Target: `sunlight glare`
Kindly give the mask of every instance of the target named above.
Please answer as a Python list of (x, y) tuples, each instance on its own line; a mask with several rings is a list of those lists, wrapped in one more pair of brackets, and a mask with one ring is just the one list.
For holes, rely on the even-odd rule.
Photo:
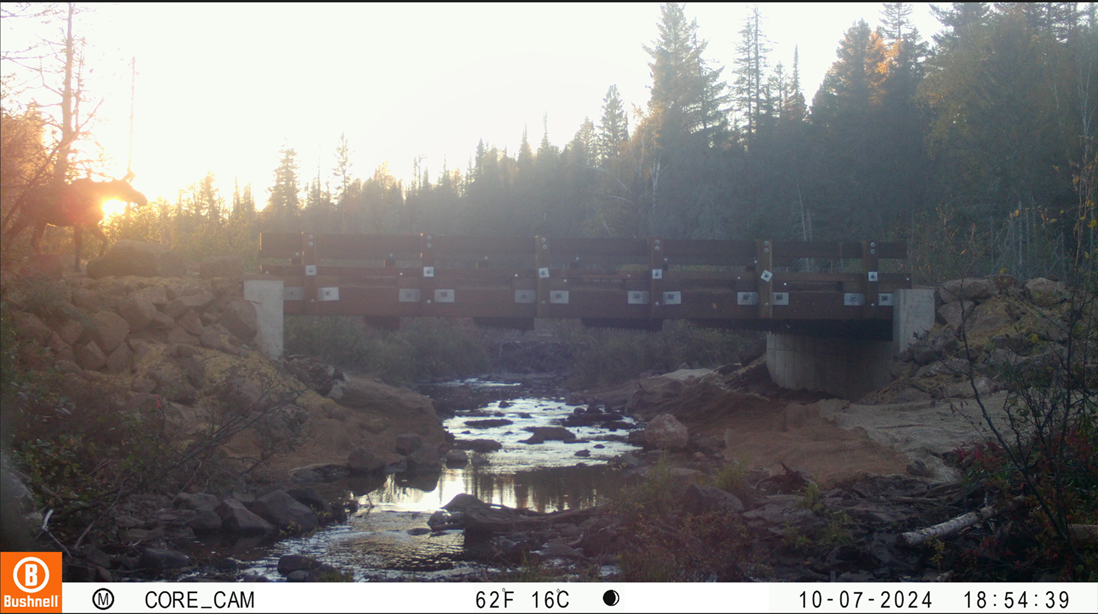
[(124, 213), (126, 209), (127, 203), (119, 200), (107, 200), (103, 205), (104, 219), (106, 220)]

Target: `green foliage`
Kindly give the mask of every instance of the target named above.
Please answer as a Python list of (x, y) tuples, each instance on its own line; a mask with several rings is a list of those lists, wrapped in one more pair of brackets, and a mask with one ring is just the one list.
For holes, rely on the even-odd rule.
[(389, 383), (408, 383), (428, 377), (435, 378), (463, 377), (486, 372), (490, 363), (480, 339), (480, 331), (470, 323), (444, 318), (418, 318), (405, 320), (399, 330), (387, 331), (371, 328), (354, 317), (330, 317), (290, 316), (285, 321), (285, 349), (288, 354), (306, 354), (343, 367), (374, 373)]

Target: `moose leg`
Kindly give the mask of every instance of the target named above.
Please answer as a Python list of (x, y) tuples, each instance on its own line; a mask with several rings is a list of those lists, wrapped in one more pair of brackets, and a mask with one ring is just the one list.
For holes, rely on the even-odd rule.
[(108, 239), (101, 227), (97, 224), (87, 227), (94, 235), (100, 239), (101, 243), (101, 247), (99, 252), (99, 256), (102, 256), (106, 251), (108, 243)]
[(35, 254), (41, 254), (41, 248), (40, 244), (46, 227), (46, 222), (37, 222), (35, 225), (31, 241), (32, 248)]

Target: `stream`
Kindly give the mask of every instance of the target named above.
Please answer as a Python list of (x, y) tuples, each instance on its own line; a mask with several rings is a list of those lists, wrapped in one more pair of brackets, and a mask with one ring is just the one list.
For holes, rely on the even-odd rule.
[[(237, 561), (241, 576), (261, 576), (273, 581), (284, 580), (276, 568), (281, 555), (304, 554), (352, 573), (355, 581), (457, 581), (503, 570), (470, 558), (464, 551), (462, 530), (430, 531), (426, 520), (459, 493), (469, 493), (488, 503), (547, 512), (590, 507), (608, 498), (623, 485), (620, 473), (607, 465), (609, 460), (638, 448), (625, 442), (628, 430), (589, 426), (566, 427), (578, 438), (573, 442), (522, 443), (533, 434), (524, 427), (558, 426), (579, 408), (548, 398), (520, 397), (457, 413), (443, 421), (443, 426), (459, 440), (492, 439), (502, 444), (503, 449), (485, 454), (470, 453), (471, 461), (460, 467), (444, 467), (439, 474), (415, 475), (408, 473), (353, 477), (315, 486), (315, 490), (331, 500), (353, 499), (359, 507), (345, 523), (325, 527), (308, 536), (287, 539), (263, 548), (245, 543), (212, 545)], [(515, 384), (470, 380), (446, 383), (442, 386), (463, 386), (483, 392), (499, 387), (504, 399), (518, 391)], [(478, 420), (510, 423), (484, 427), (467, 424)], [(633, 428), (631, 418), (621, 419)]]

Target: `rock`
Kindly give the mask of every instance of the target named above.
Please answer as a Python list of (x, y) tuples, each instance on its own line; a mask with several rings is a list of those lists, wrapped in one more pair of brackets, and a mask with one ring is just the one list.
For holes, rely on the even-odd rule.
[(148, 301), (158, 308), (166, 304), (168, 300), (166, 290), (163, 285), (152, 285), (135, 292), (130, 298), (136, 299), (140, 301)]
[(237, 299), (228, 303), (223, 310), (217, 322), (226, 327), (232, 334), (245, 341), (250, 342), (257, 336), (257, 316), (255, 306), (251, 303), (243, 299)]
[(441, 458), (438, 452), (434, 447), (428, 446), (422, 446), (406, 457), (410, 468), (416, 472), (422, 473), (439, 471), (441, 464)]
[(907, 388), (889, 401), (892, 404), (907, 403), (925, 401), (929, 401), (932, 397), (927, 392), (914, 388)]
[(144, 568), (162, 571), (187, 567), (190, 562), (190, 557), (183, 553), (172, 550), (153, 548), (145, 548), (140, 558), (139, 565)]
[(762, 338), (751, 342), (744, 350), (738, 354), (738, 360), (744, 367), (765, 354), (767, 347), (767, 339)]
[(587, 449), (583, 449), (574, 453), (575, 457), (587, 458), (591, 456), (591, 451)]
[(307, 487), (297, 487), (286, 490), (286, 493), (300, 503), (310, 508), (320, 517), (322, 514), (331, 515), (333, 511), (332, 506), (318, 493), (314, 489)]
[(99, 369), (106, 365), (107, 357), (94, 341), (90, 342), (78, 348), (75, 353), (75, 362), (82, 368), (90, 371), (94, 371)]
[(197, 388), (203, 388), (206, 384), (206, 366), (204, 362), (194, 355), (190, 355), (175, 359), (190, 384)]
[(202, 279), (211, 279), (219, 277), (242, 278), (244, 271), (244, 265), (240, 258), (233, 256), (219, 256), (206, 259), (199, 264), (199, 274)]
[(158, 312), (157, 307), (146, 295), (138, 294), (134, 294), (120, 303), (118, 309), (119, 313), (127, 322), (131, 331), (135, 332), (143, 330), (153, 322), (154, 318)]
[(78, 342), (84, 332), (83, 326), (78, 322), (74, 320), (65, 320), (58, 323), (54, 329), (64, 342), (72, 346)]
[(563, 427), (526, 427), (525, 430), (531, 432), (532, 436), (525, 440), (521, 443), (537, 444), (550, 440), (556, 440), (566, 442), (571, 442), (577, 439), (575, 434)]
[(196, 493), (196, 494), (181, 492), (175, 496), (172, 502), (174, 507), (178, 509), (199, 510), (209, 510), (213, 511), (217, 509), (220, 502), (218, 498), (212, 495), (205, 493)]
[(943, 374), (963, 374), (967, 372), (968, 364), (964, 359), (952, 358), (942, 361), (937, 361), (926, 365), (920, 368), (914, 375), (915, 378), (932, 377)]
[(398, 454), (407, 455), (411, 454), (422, 446), (422, 440), (420, 436), (414, 433), (403, 433), (396, 438), (395, 443), (395, 450)]
[(662, 449), (682, 449), (688, 447), (689, 437), (688, 429), (674, 417), (670, 414), (661, 414), (649, 421), (644, 432), (645, 440), (647, 447)]
[(969, 278), (963, 280), (960, 289), (963, 299), (979, 302), (994, 295), (997, 289), (994, 279), (978, 278)]
[(282, 575), (288, 575), (297, 571), (310, 571), (324, 565), (324, 564), (311, 557), (302, 555), (291, 554), (281, 556), (277, 564), (277, 570)]
[(949, 385), (940, 390), (938, 396), (942, 398), (973, 398), (977, 389), (979, 395), (987, 395), (994, 391), (995, 387), (992, 381), (988, 378), (984, 376), (976, 376), (974, 382), (974, 390), (970, 381), (964, 381)]
[(124, 372), (130, 367), (132, 354), (126, 344), (121, 344), (107, 357), (106, 364), (108, 373), (116, 374)]
[(280, 529), (289, 530), (296, 533), (312, 530), (318, 528), (319, 522), (313, 510), (297, 501), (283, 490), (275, 490), (257, 499), (248, 509)]
[(455, 528), (461, 528), (465, 518), (465, 513), (458, 511), (453, 513), (446, 510), (438, 510), (429, 517), (428, 524), (431, 530), (436, 531), (445, 530)]
[(468, 462), (469, 456), (467, 452), (463, 450), (449, 450), (445, 457), (445, 461), (448, 466), (459, 467), (463, 466)]
[(176, 325), (175, 320), (166, 314), (159, 311), (154, 316), (153, 320), (149, 326), (150, 329), (155, 330), (172, 330)]
[(564, 544), (558, 543), (548, 543), (538, 550), (531, 552), (543, 558), (558, 558), (579, 559), (584, 557), (581, 552)]
[(463, 450), (471, 450), (478, 453), (487, 453), (497, 451), (502, 449), (502, 444), (494, 440), (484, 439), (476, 439), (472, 440), (455, 440), (455, 446)]
[(977, 304), (972, 301), (964, 301), (962, 306), (958, 299), (946, 303), (936, 310), (936, 321), (946, 325), (954, 329), (958, 329), (963, 322), (964, 318), (968, 317), (974, 309)]
[(1027, 297), (1035, 304), (1042, 307), (1050, 306), (1060, 302), (1066, 298), (1066, 287), (1062, 282), (1058, 282), (1043, 278), (1036, 278), (1026, 281), (1024, 285)]
[(39, 346), (44, 346), (48, 345), (55, 334), (39, 317), (31, 313), (25, 312), (16, 312), (14, 320), (16, 333), (22, 339), (28, 340)]
[(686, 490), (682, 498), (682, 503), (685, 511), (691, 514), (698, 515), (710, 513), (730, 514), (745, 512), (745, 506), (739, 498), (728, 492), (714, 487), (691, 484)]
[[(204, 330), (204, 326), (199, 315), (192, 308), (177, 318), (177, 323), (183, 330), (192, 335), (199, 337)], [(201, 336), (200, 341), (201, 344)]]
[(464, 422), (464, 425), (471, 428), (491, 428), (513, 424), (513, 421), (501, 418), (502, 419), (487, 419), (469, 420)]
[(259, 533), (268, 534), (276, 531), (275, 527), (270, 523), (247, 509), (244, 504), (235, 499), (229, 498), (223, 500), (216, 510), (222, 520), (222, 528), (227, 531), (239, 533)]
[(132, 275), (140, 277), (182, 277), (186, 275), (186, 267), (181, 257), (166, 246), (129, 240), (119, 240), (104, 255), (89, 262), (86, 267), (86, 273), (89, 278), (98, 279), (109, 276), (121, 276)]
[(208, 307), (215, 299), (214, 295), (209, 291), (204, 288), (199, 288), (197, 292), (193, 292), (179, 296), (167, 302), (162, 309), (163, 312), (173, 318), (178, 318), (186, 312), (192, 309), (200, 313)]
[(167, 341), (170, 343), (191, 345), (196, 346), (200, 345), (200, 339), (196, 336), (189, 333), (179, 325), (174, 325), (167, 337)]
[(219, 515), (212, 509), (203, 509), (195, 511), (193, 517), (187, 521), (186, 526), (197, 532), (210, 532), (222, 530), (223, 521)]
[(383, 470), (386, 465), (386, 461), (376, 455), (371, 450), (361, 445), (352, 449), (348, 457), (348, 468), (352, 473), (361, 474), (373, 473)]
[(129, 325), (125, 319), (112, 312), (100, 312), (90, 318), (90, 331), (92, 338), (103, 352), (109, 354), (119, 347), (126, 338), (130, 331)]
[(967, 319), (966, 330), (968, 334), (985, 334), (1009, 326), (1017, 320), (1007, 312), (1004, 305), (1000, 305), (995, 302), (987, 302), (977, 306)]

